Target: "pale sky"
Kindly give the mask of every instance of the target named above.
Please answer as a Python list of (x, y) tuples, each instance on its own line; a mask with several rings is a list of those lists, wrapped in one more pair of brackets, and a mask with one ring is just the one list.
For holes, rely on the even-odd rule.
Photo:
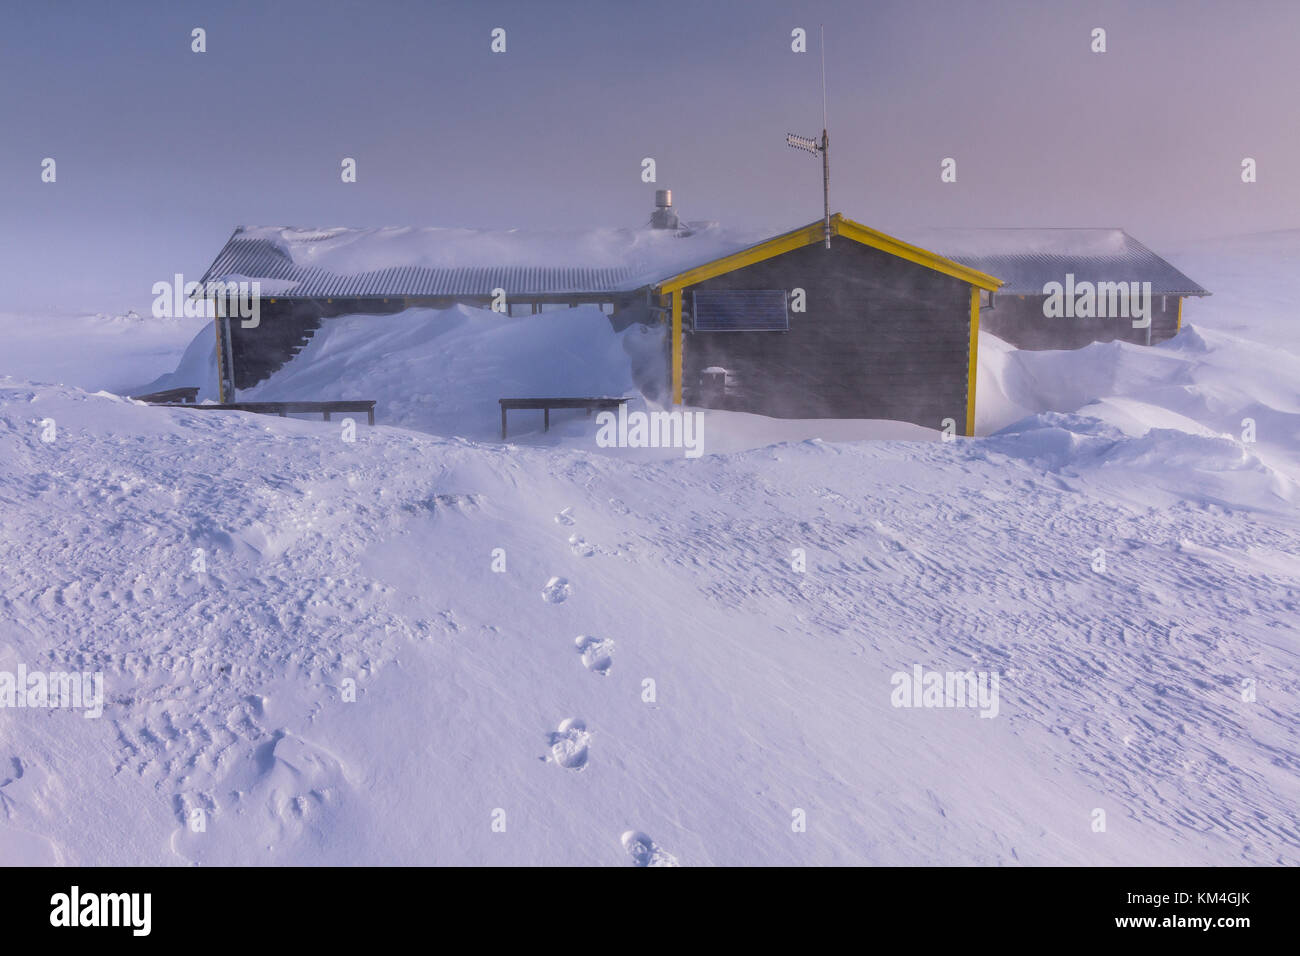
[[(821, 217), (821, 180), (817, 160), (784, 145), (785, 132), (818, 135), (821, 121), (817, 26), (826, 23), (833, 210), (885, 231), (948, 226), (1121, 226), (1159, 251), (1161, 242), (1300, 227), (1299, 2), (925, 0), (782, 3), (763, 0), (451, 2), (74, 2), (12, 5), (0, 15), (0, 202), (6, 311), (147, 311), (153, 283), (179, 272), (197, 280), (236, 225), (442, 225), (490, 228), (574, 228), (642, 225), (656, 186), (641, 183), (641, 158), (656, 158), (659, 187), (671, 187), (681, 216), (776, 231)], [(358, 182), (340, 182), (342, 158), (357, 159)], [(809, 52), (791, 52), (793, 28), (808, 30)], [(957, 183), (940, 182), (940, 161), (957, 160)], [(1258, 182), (1240, 181), (1244, 157), (1258, 161)], [(207, 53), (190, 52), (194, 27), (207, 30)], [(1090, 52), (1094, 27), (1107, 30), (1107, 53)], [(506, 53), (489, 50), (494, 27), (506, 29)], [(40, 181), (45, 157), (57, 162), (57, 182)]]

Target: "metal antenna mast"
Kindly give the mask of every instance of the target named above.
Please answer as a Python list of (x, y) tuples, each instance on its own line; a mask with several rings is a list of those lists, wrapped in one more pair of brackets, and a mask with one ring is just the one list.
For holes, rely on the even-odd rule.
[(821, 58), (821, 79), (823, 99), (823, 122), (824, 132), (828, 125), (827, 118), (827, 94), (826, 89), (825, 66), (824, 25), (819, 25), (819, 39)]
[(821, 71), (823, 102), (823, 128), (821, 149), (823, 166), (824, 206), (824, 234), (825, 248), (830, 249), (831, 229), (829, 207), (829, 149), (825, 68), (824, 25), (819, 25), (819, 41), (821, 56)]
[(829, 149), (826, 84), (825, 79), (825, 59), (824, 26), (820, 26), (819, 31), (821, 50), (821, 72), (823, 103), (823, 130), (820, 142), (812, 138), (799, 136), (794, 134), (787, 134), (787, 145), (821, 156), (823, 171), (824, 223), (824, 247), (830, 249), (831, 229), (829, 207)]

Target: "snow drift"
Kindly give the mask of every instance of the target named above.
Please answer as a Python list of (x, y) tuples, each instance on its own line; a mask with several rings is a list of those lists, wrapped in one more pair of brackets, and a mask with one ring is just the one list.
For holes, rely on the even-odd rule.
[[(485, 347), (504, 319), (463, 313), (339, 323), (266, 390), (391, 386), (394, 415), (427, 431), (381, 424), (343, 442), (338, 423), (154, 408), (71, 385), (40, 384), (12, 357), (0, 382), (0, 672), (24, 666), (103, 672), (107, 699), (100, 721), (63, 711), (0, 709), (0, 860), (27, 863), (211, 864), (434, 863), (685, 865), (763, 863), (1300, 864), (1297, 612), (1300, 608), (1300, 524), (1294, 511), (1300, 381), (1289, 236), (1207, 248), (1198, 270), (1219, 291), (1166, 346), (1017, 354), (982, 341), (981, 412), (988, 438), (956, 441), (785, 440), (787, 424), (747, 420), (749, 449), (654, 461), (592, 448), (587, 422), (560, 423), (546, 448), (430, 434), (451, 422), (494, 431), (496, 424), (433, 383), (430, 366), (494, 413), (497, 375), (540, 390), (559, 367), (601, 390), (636, 388), (628, 341), (586, 313), (548, 313), (566, 345), (541, 363), (520, 336)], [(999, 716), (892, 705), (891, 678), (915, 668), (1000, 675)], [(182, 362), (201, 369), (208, 345), (197, 339)], [(1242, 440), (1242, 419), (1255, 419), (1257, 441)], [(449, 346), (460, 362), (435, 365)]]

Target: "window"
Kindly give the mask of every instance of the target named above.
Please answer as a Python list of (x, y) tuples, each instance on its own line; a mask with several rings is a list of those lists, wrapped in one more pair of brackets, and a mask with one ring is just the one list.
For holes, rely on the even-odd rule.
[(786, 290), (697, 290), (692, 293), (692, 329), (697, 332), (789, 331), (789, 323)]

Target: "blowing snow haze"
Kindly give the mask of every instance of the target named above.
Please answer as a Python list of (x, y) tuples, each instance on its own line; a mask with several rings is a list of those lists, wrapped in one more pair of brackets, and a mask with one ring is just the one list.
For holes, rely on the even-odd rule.
[[(7, 9), (0, 37), (0, 220), (5, 302), (0, 308), (0, 859), (8, 866), (107, 867), (90, 878), (57, 869), (56, 926), (119, 933), (143, 921), (159, 939), (214, 866), (1079, 866), (1100, 887), (1107, 867), (1272, 867), (1300, 865), (1297, 609), (1300, 605), (1300, 131), (1292, 118), (1300, 6), (1280, 3), (964, 3), (565, 3), (64, 4)], [(964, 897), (1017, 926), (1029, 893), (1052, 894), (1057, 929), (1105, 900), (1069, 896), (1055, 873), (970, 878), (898, 905)], [(366, 888), (305, 869), (264, 887), (242, 872), (238, 891), (289, 913), (319, 878), (355, 913)], [(1197, 888), (1157, 871), (1126, 906)], [(823, 137), (819, 25), (826, 25), (827, 136)]]
[[(1300, 6), (1263, 2), (1236, 16), (1217, 3), (1004, 2), (993, 19), (978, 3), (814, 3), (797, 13), (777, 2), (661, 3), (653, 8), (603, 3), (389, 3), (165, 4), (125, 0), (110, 7), (88, 2), (11, 8), (0, 36), (0, 114), (9, 145), (0, 157), (6, 307), (36, 311), (147, 312), (152, 283), (180, 272), (197, 277), (236, 224), (465, 227), (482, 229), (619, 228), (645, 224), (655, 186), (640, 182), (642, 159), (656, 159), (658, 185), (673, 188), (685, 216), (773, 234), (821, 214), (821, 170), (808, 156), (784, 146), (787, 132), (815, 134), (822, 117), (816, 27), (826, 23), (833, 206), (888, 232), (914, 227), (1119, 226), (1149, 243), (1292, 228), (1300, 194), (1293, 168), (1300, 153), (1300, 127), (1290, 121)], [(491, 54), (491, 29), (506, 28), (506, 53)], [(808, 54), (792, 53), (792, 29), (806, 28)], [(1258, 182), (1243, 186), (1240, 163), (1258, 161)], [(57, 185), (41, 182), (44, 158), (57, 161)], [(356, 160), (356, 183), (339, 181), (344, 158)], [(939, 181), (945, 158), (956, 159), (956, 183)], [(205, 29), (206, 54), (191, 52), (193, 29)], [(1106, 53), (1091, 52), (1097, 27), (1106, 29)], [(214, 117), (217, 104), (246, 104)]]

